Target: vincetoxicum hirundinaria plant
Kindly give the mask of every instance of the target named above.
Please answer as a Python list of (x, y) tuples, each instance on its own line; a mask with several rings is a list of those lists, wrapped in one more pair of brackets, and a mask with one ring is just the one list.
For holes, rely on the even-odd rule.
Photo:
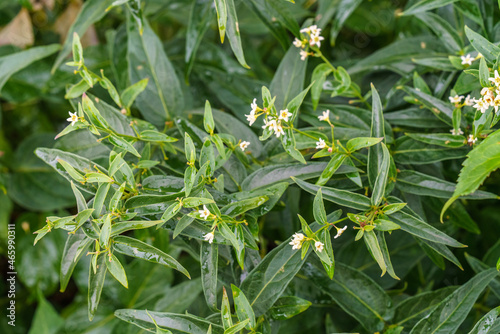
[[(497, 272), (473, 257), (467, 259), (478, 274), (456, 290), (446, 288), (415, 295), (397, 304), (384, 289), (408, 274), (410, 260), (393, 262), (397, 250), (385, 241), (395, 235), (405, 243), (414, 243), (437, 267), (445, 268), (444, 258), (463, 270), (452, 249), (467, 246), (456, 239), (456, 229), (439, 227), (426, 218), (425, 200), (445, 218), (471, 233), (477, 233), (475, 223), (444, 215), (446, 209), (466, 212), (457, 199), (497, 199), (493, 193), (477, 190), (488, 174), (500, 166), (499, 131), (494, 128), (500, 118), (499, 48), (466, 26), (465, 31), (472, 47), (453, 49), (444, 59), (423, 58), (418, 61), (430, 68), (460, 70), (468, 79), (458, 80), (443, 102), (445, 88), (432, 90), (417, 71), (403, 77), (382, 98), (374, 84), (366, 92), (350, 77), (370, 65), (369, 58), (350, 69), (334, 65), (321, 50), (325, 40), (319, 24), (307, 21), (302, 30), (293, 20), (294, 40), (278, 73), (292, 71), (315, 59), (307, 88), (279, 90), (277, 82), (262, 87), (259, 96), (247, 96), (251, 106), (236, 117), (211, 107), (211, 101), (204, 101), (206, 107), (183, 113), (182, 88), (157, 36), (142, 15), (139, 3), (122, 1), (113, 5), (126, 3), (127, 26), (128, 70), (131, 84), (118, 89), (102, 70), (98, 74), (87, 68), (83, 49), (77, 33), (72, 38), (73, 61), (67, 63), (82, 80), (67, 88), (66, 97), (74, 108), (56, 140), (74, 131), (87, 131), (110, 150), (107, 160), (101, 164), (73, 153), (53, 148), (38, 148), (36, 154), (70, 182), (79, 213), (63, 217), (49, 216), (46, 225), (36, 232), (35, 243), (54, 229), (68, 230), (60, 271), (61, 292), (65, 290), (80, 259), (89, 257), (88, 318), (94, 319), (108, 281), (114, 279), (126, 289), (133, 287), (126, 267), (138, 259), (170, 268), (200, 282), (205, 300), (197, 315), (152, 310), (130, 302), (114, 316), (148, 331), (203, 333), (276, 333), (281, 323), (305, 311), (325, 295), (359, 323), (352, 330), (392, 333), (455, 333), (484, 288), (498, 280)], [(246, 67), (234, 1), (214, 1), (221, 42), (227, 34), (231, 48), (240, 64)], [(376, 275), (368, 275), (350, 262), (335, 263), (336, 243), (352, 242), (351, 250), (371, 258), (378, 267)], [(466, 157), (457, 185), (417, 168), (421, 165)], [(410, 8), (404, 15), (415, 15), (438, 25), (443, 38), (458, 38), (445, 20), (425, 11), (435, 7)], [(286, 226), (288, 239), (272, 243), (264, 232), (269, 221)], [(384, 102), (401, 93), (400, 101), (417, 106), (384, 114)], [(167, 231), (177, 246), (163, 248), (144, 236)], [(111, 105), (87, 91), (100, 85), (115, 105)], [(303, 207), (292, 198), (302, 192), (311, 205)], [(486, 315), (476, 326), (498, 317), (498, 307)], [(183, 265), (182, 250), (196, 260), (196, 265)], [(205, 1), (194, 1), (191, 17), (196, 17)], [(438, 126), (424, 132), (429, 116)], [(404, 126), (420, 128), (423, 133), (400, 130)], [(161, 90), (162, 83), (171, 85), (170, 96)], [(280, 209), (293, 205), (280, 217)], [(337, 327), (326, 319), (328, 329)], [(266, 2), (252, 1), (257, 8)], [(144, 47), (145, 41), (156, 51)]]

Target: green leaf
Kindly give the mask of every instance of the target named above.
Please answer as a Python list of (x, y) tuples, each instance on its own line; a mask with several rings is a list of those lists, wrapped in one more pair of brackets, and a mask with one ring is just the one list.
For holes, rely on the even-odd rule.
[[(327, 165), (327, 162), (308, 162), (308, 165), (293, 163), (265, 166), (257, 170), (245, 178), (241, 185), (243, 190), (250, 190), (263, 187), (270, 186), (279, 182), (286, 181), (292, 184), (291, 176), (305, 180), (317, 177), (320, 175)], [(357, 171), (356, 167), (342, 166), (337, 170), (336, 174), (340, 174)]]
[(379, 162), (377, 171), (378, 173), (375, 181), (373, 187), (373, 191), (371, 199), (371, 203), (375, 206), (378, 206), (382, 200), (385, 193), (386, 186), (387, 184), (387, 180), (389, 172), (390, 156), (389, 152), (385, 144), (381, 143), (382, 151), (382, 158)]
[(496, 60), (499, 53), (500, 55), (500, 47), (497, 46), (490, 42), (485, 38), (472, 30), (469, 27), (465, 26), (465, 33), (471, 44), (477, 52), (481, 53), (484, 57), (489, 63), (494, 63)]
[[(467, 253), (465, 253), (465, 257), (468, 263), (475, 273), (478, 274), (482, 272), (491, 268), (491, 267), (486, 264), (478, 259), (472, 256)], [(497, 277), (491, 281), (489, 285), (490, 289), (497, 298), (499, 298), (500, 296), (500, 277)]]
[(487, 79), (489, 79), (489, 69), (483, 56), (480, 58), (479, 73), (479, 80), (482, 87), (490, 87), (491, 82)]
[(446, 103), (435, 97), (407, 86), (404, 86), (400, 88), (414, 98), (420, 102), (424, 106), (432, 112), (435, 116), (448, 125), (452, 126), (453, 109), (451, 108), (449, 103)]
[(99, 304), (106, 273), (107, 272), (107, 268), (105, 264), (106, 258), (105, 254), (97, 257), (96, 273), (92, 267), (92, 263), (89, 267), (88, 294), (88, 317), (91, 322), (95, 315), (95, 313)]
[[(384, 138), (385, 137), (384, 122), (382, 104), (378, 93), (376, 89), (372, 83), (371, 87), (372, 97), (372, 108), (371, 131), (371, 137), (377, 138)], [(375, 145), (370, 147), (368, 153), (368, 160), (367, 173), (369, 182), (372, 188), (373, 188), (379, 172), (379, 167), (382, 161), (383, 157), (383, 152), (381, 144), (379, 145)], [(383, 139), (382, 143), (386, 140)]]
[(70, 279), (74, 269), (86, 250), (90, 246), (92, 239), (88, 238), (82, 230), (78, 230), (73, 234), (69, 234), (65, 244), (61, 259), (60, 272), (60, 291), (63, 292), (65, 291)]
[(185, 71), (185, 81), (187, 82), (193, 66), (198, 48), (206, 32), (213, 20), (214, 12), (212, 9), (212, 0), (197, 0), (193, 2), (190, 13), (189, 18), (186, 36), (186, 44), (185, 57), (184, 59), (186, 64)]
[(110, 142), (110, 143), (119, 148), (131, 153), (136, 156), (140, 158), (141, 156), (130, 142), (124, 139), (119, 137), (112, 134), (108, 138)]
[(322, 194), (324, 199), (340, 205), (356, 209), (365, 211), (370, 209), (371, 205), (370, 199), (363, 195), (344, 190), (336, 189), (328, 187), (320, 187), (316, 185), (311, 184), (301, 180), (294, 177), (291, 177), (294, 182), (301, 188), (306, 191), (314, 195), (315, 195), (320, 188), (322, 189)]
[(225, 34), (227, 23), (227, 13), (226, 0), (215, 0), (215, 6), (217, 14), (217, 19), (220, 36), (221, 42), (222, 44), (224, 41)]
[(396, 163), (405, 164), (428, 164), (446, 160), (464, 158), (469, 150), (467, 147), (457, 148), (448, 148), (427, 144), (414, 140), (407, 136), (397, 138), (395, 147), (392, 151), (392, 155)]
[(277, 110), (283, 109), (285, 105), (286, 105), (303, 90), (303, 86), (307, 62), (300, 59), (299, 50), (295, 47), (290, 47), (281, 62), (271, 82), (270, 90), (276, 97), (275, 104), (274, 104)]
[(291, 128), (284, 129), (284, 133), (281, 137), (281, 142), (286, 152), (287, 153), (296, 160), (304, 164), (306, 164), (306, 162), (303, 156), (300, 152), (296, 147), (296, 143), (293, 131)]
[(47, 57), (51, 55), (60, 49), (60, 44), (50, 44), (52, 45), (40, 46), (31, 48), (27, 50), (14, 53), (1, 57), (0, 58), (0, 91), (11, 76), (31, 64), (39, 60)]
[(125, 108), (130, 108), (139, 94), (145, 90), (149, 82), (149, 78), (146, 78), (139, 81), (128, 87), (121, 93), (120, 97), (122, 101)]
[(194, 166), (190, 166), (185, 170), (184, 181), (184, 187), (185, 195), (188, 197), (193, 187), (196, 177), (196, 169)]
[(500, 316), (500, 306), (495, 308), (490, 311), (479, 320), (474, 327), (468, 334), (488, 334), (488, 333), (492, 334), (500, 328), (500, 324), (498, 320)]
[[(449, 22), (437, 14), (429, 12), (422, 12), (415, 15), (418, 19), (432, 30), (436, 35), (445, 45), (450, 52), (455, 52), (460, 51), (463, 47), (463, 42), (457, 31), (457, 29), (451, 26)], [(430, 94), (430, 91), (425, 93)]]
[(230, 45), (239, 63), (244, 67), (249, 69), (250, 68), (246, 63), (243, 51), (240, 34), (238, 18), (236, 12), (234, 0), (225, 0), (227, 8), (227, 23), (226, 30)]
[(437, 290), (424, 292), (408, 298), (397, 305), (395, 314), (393, 319), (393, 323), (404, 326), (406, 328), (411, 328), (421, 319), (425, 317), (444, 299), (456, 290), (457, 286), (449, 286)]
[(74, 33), (83, 36), (90, 26), (101, 19), (106, 13), (106, 8), (110, 6), (114, 0), (91, 0), (85, 2), (73, 23), (67, 32), (66, 36), (67, 36), (62, 48), (56, 59), (52, 68), (51, 72), (53, 75), (72, 50), (73, 38)]
[(429, 315), (418, 322), (413, 328), (410, 333), (414, 334), (421, 333), (454, 333), (465, 319), (467, 315), (472, 308), (476, 300), (485, 288), (498, 273), (495, 269), (490, 269), (475, 276), (466, 283), (456, 290), (441, 302)]
[(312, 84), (311, 89), (311, 97), (314, 111), (316, 110), (321, 96), (321, 93), (323, 89), (323, 85), (327, 77), (332, 71), (331, 67), (327, 64), (322, 63), (316, 66), (312, 74), (311, 80)]
[(57, 334), (64, 324), (64, 320), (58, 313), (50, 303), (45, 299), (40, 292), (38, 300), (38, 305), (36, 309), (30, 329), (28, 334)]
[(94, 214), (95, 218), (100, 217), (104, 204), (104, 202), (106, 198), (111, 185), (111, 183), (101, 183), (98, 189), (94, 198), (93, 204)]
[(304, 99), (312, 85), (311, 83), (310, 85), (303, 90), (298, 94), (287, 104), (286, 109), (292, 114), (290, 122), (293, 123), (296, 118), (297, 118), (299, 109)]
[(225, 287), (223, 287), (223, 297), (221, 307), (221, 316), (222, 322), (224, 329), (227, 329), (233, 326), (231, 314), (231, 310), (227, 293)]
[(207, 137), (203, 144), (200, 155), (200, 165), (202, 166), (206, 163), (208, 163), (209, 169), (206, 174), (207, 176), (211, 176), (215, 170), (216, 169), (215, 164), (215, 153), (213, 148), (212, 143)]
[[(113, 277), (121, 283), (124, 287), (128, 289), (128, 282), (126, 274), (124, 269), (122, 265), (114, 254), (110, 254), (110, 255), (109, 259), (105, 261), (108, 270)], [(106, 257), (106, 255), (103, 256)]]
[(413, 139), (429, 144), (441, 146), (446, 147), (460, 147), (464, 146), (466, 141), (464, 136), (441, 133), (424, 134), (412, 133), (406, 133), (405, 135)]
[(206, 334), (210, 326), (211, 326), (213, 334), (223, 334), (223, 328), (202, 318), (193, 315), (183, 314), (177, 314), (166, 312), (155, 312), (142, 310), (126, 309), (119, 309), (114, 312), (114, 315), (118, 318), (122, 320), (135, 325), (145, 330), (149, 330), (153, 327), (154, 329), (154, 321), (159, 326), (180, 333), (184, 332), (192, 334)]
[(241, 322), (236, 324), (229, 328), (224, 331), (224, 334), (234, 334), (239, 332), (249, 324), (250, 320), (251, 319), (245, 319), (245, 320)]
[(384, 232), (377, 232), (376, 234), (378, 241), (383, 257), (387, 271), (391, 277), (397, 280), (401, 280), (400, 279), (395, 273), (390, 257), (390, 253), (387, 246), (385, 239), (385, 235)]
[(155, 247), (136, 239), (124, 236), (116, 236), (114, 239), (114, 249), (118, 252), (123, 254), (166, 266), (179, 271), (189, 278), (191, 278), (187, 270), (178, 262), (174, 258), (158, 249)]
[(164, 212), (161, 218), (162, 221), (167, 221), (171, 219), (181, 210), (182, 206), (179, 202), (176, 201), (167, 208)]
[(106, 175), (101, 173), (95, 172), (91, 172), (86, 174), (85, 173), (85, 178), (86, 182), (93, 183), (113, 183), (114, 181), (113, 179)]
[(201, 242), (200, 253), (201, 280), (205, 297), (206, 303), (213, 311), (217, 310), (217, 281), (218, 259), (218, 245), (214, 243), (211, 244), (206, 242)]
[(357, 137), (359, 138), (354, 138), (349, 140), (346, 145), (346, 147), (349, 152), (353, 152), (363, 148), (370, 147), (381, 142), (384, 138), (383, 137), (379, 138), (363, 137)]
[(332, 279), (325, 275), (316, 263), (306, 263), (302, 271), (306, 277), (322, 291), (332, 298), (342, 309), (353, 317), (369, 332), (381, 331), (386, 320), (391, 318), (393, 314), (392, 303), (391, 299), (381, 287), (365, 274), (355, 269), (338, 262), (335, 275)]
[(332, 25), (330, 33), (330, 42), (332, 46), (335, 45), (335, 42), (338, 35), (343, 26), (346, 21), (356, 9), (364, 1), (360, 0), (341, 0), (337, 3), (332, 3), (332, 5), (337, 6), (336, 10), (335, 15), (332, 21)]
[(269, 200), (269, 197), (265, 195), (261, 196), (245, 199), (228, 204), (220, 209), (222, 213), (230, 216), (235, 217), (260, 206)]
[(307, 310), (312, 303), (310, 301), (294, 296), (286, 296), (278, 299), (274, 305), (270, 308), (269, 313), (272, 318), (276, 320), (286, 320)]
[(99, 241), (101, 245), (103, 248), (107, 248), (108, 243), (111, 235), (111, 216), (109, 213), (105, 218), (103, 226), (102, 225), (99, 237)]
[(479, 188), (489, 174), (500, 167), (500, 145), (497, 144), (500, 142), (500, 129), (491, 134), (483, 141), (471, 151), (467, 154), (467, 158), (463, 163), (463, 167), (460, 173), (455, 190), (452, 197), (446, 202), (441, 212), (441, 221), (442, 221), (444, 213), (453, 202), (461, 196), (470, 194)]
[(347, 157), (347, 155), (343, 154), (337, 152), (333, 154), (328, 164), (323, 171), (318, 179), (316, 183), (316, 185), (321, 186), (327, 183), (329, 180), (342, 164)]
[(164, 122), (171, 119), (177, 114), (183, 113), (184, 105), (184, 100), (183, 95), (177, 75), (164, 50), (162, 43), (153, 31), (146, 20), (144, 20), (144, 32), (140, 34), (139, 29), (130, 16), (127, 21), (128, 45), (127, 50), (128, 70), (130, 82), (135, 83), (146, 78), (150, 80), (145, 89), (136, 99), (136, 103), (137, 107), (146, 120), (161, 128), (164, 128)]
[(385, 273), (387, 269), (381, 249), (376, 235), (374, 231), (365, 231), (364, 235), (363, 233), (363, 238), (370, 252), (370, 253), (375, 260), (379, 266), (381, 268), (382, 272), (381, 276), (383, 276)]
[(240, 321), (243, 321), (249, 319), (249, 326), (247, 326), (247, 329), (251, 329), (255, 328), (256, 324), (255, 315), (253, 310), (245, 295), (239, 288), (232, 284), (231, 283), (231, 288), (237, 316)]
[(453, 3), (457, 1), (458, 0), (421, 0), (416, 3), (415, 3), (409, 8), (399, 15), (404, 16), (412, 15), (423, 12), (442, 7)]
[[(396, 223), (401, 226), (401, 229), (420, 238), (446, 245), (453, 247), (466, 247), (464, 245), (420, 219), (420, 218), (414, 216), (407, 213), (403, 210), (391, 214), (391, 219)], [(393, 198), (388, 198), (389, 203), (399, 202)]]
[(153, 221), (133, 221), (117, 222), (112, 225), (111, 231), (111, 235), (112, 237), (120, 234), (127, 231), (141, 229), (145, 229), (159, 224), (163, 222), (162, 220), (157, 220)]
[[(411, 170), (401, 170), (397, 175), (396, 187), (401, 191), (421, 196), (428, 196), (442, 198), (448, 198), (452, 196), (455, 190), (455, 184), (426, 174)], [(463, 198), (470, 199), (496, 199), (497, 197), (495, 194), (478, 190), (469, 195), (464, 196)]]
[(320, 224), (327, 224), (327, 217), (323, 201), (321, 189), (319, 189), (314, 199), (313, 206), (313, 214), (316, 222)]

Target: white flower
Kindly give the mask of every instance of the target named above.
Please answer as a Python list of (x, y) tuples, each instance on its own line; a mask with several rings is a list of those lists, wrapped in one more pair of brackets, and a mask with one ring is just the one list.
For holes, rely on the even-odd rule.
[(214, 239), (214, 234), (215, 233), (211, 232), (204, 235), (204, 240), (210, 242), (208, 243), (212, 244)]
[(280, 112), (279, 119), (281, 120), (285, 120), (283, 121), (288, 122), (288, 118), (292, 116), (292, 113), (289, 112), (288, 109), (284, 109), (286, 110), (281, 110)]
[(327, 146), (325, 142), (322, 138), (321, 139), (320, 137), (318, 142), (316, 142), (316, 149), (322, 149), (326, 147)]
[(465, 97), (464, 105), (468, 106), (472, 106), (474, 104), (475, 100), (474, 98), (470, 98), (470, 95), (467, 95), (466, 99)]
[(277, 138), (278, 138), (282, 135), (284, 135), (284, 131), (281, 125), (280, 124), (276, 124), (274, 127), (274, 131)]
[(68, 122), (71, 122), (71, 124), (73, 127), (75, 123), (78, 122), (78, 117), (76, 112), (74, 113), (69, 112), (70, 117), (68, 118), (67, 119)]
[(274, 129), (274, 128), (276, 125), (276, 120), (272, 119), (271, 120), (264, 118), (264, 125), (261, 127), (264, 129), (269, 128)]
[(486, 87), (484, 87), (483, 89), (482, 87), (480, 94), (483, 96), (489, 94), (491, 94), (492, 93), (490, 89)]
[(471, 144), (475, 144), (476, 140), (477, 142), (477, 138), (475, 138), (471, 133), (468, 138), (468, 143)]
[(253, 110), (249, 113), (251, 114), (245, 115), (250, 126), (256, 121), (257, 117), (256, 118), (255, 113)]
[(494, 73), (494, 78), (489, 78), (489, 81), (493, 82), (497, 87), (500, 86), (500, 76), (497, 70), (495, 70)]
[(203, 205), (203, 209), (198, 211), (202, 219), (203, 218), (204, 220), (208, 220), (207, 219), (210, 215), (211, 214), (209, 210), (207, 209), (206, 205)]
[(459, 127), (456, 131), (455, 129), (450, 130), (451, 134), (454, 135), (462, 135), (463, 133), (463, 132)]
[(303, 50), (301, 50), (300, 53), (301, 58), (299, 58), (303, 61), (306, 61), (304, 60), (308, 57), (309, 53)]
[(494, 100), (495, 98), (493, 94), (488, 94), (483, 97), (484, 104), (487, 106), (493, 106), (494, 104)]
[(461, 56), (461, 60), (462, 60), (461, 64), (464, 65), (472, 65), (472, 63), (475, 59), (470, 56), (472, 55), (468, 54), (465, 56)]
[(253, 109), (250, 111), (255, 113), (256, 112), (258, 107), (256, 102), (256, 98), (254, 98), (252, 103), (251, 104), (251, 108)]
[(329, 120), (329, 116), (330, 110), (327, 110), (322, 112), (322, 116), (318, 116), (318, 119), (321, 121), (325, 121)]
[(242, 151), (246, 151), (245, 150), (250, 144), (250, 142), (246, 141), (242, 141), (239, 145), (239, 146)]
[(301, 42), (303, 41), (297, 38), (296, 37), (293, 43), (295, 47), (296, 46), (298, 48), (303, 48), (304, 46), (303, 42)]
[(324, 248), (324, 244), (322, 242), (318, 241), (315, 242), (315, 247), (318, 252), (322, 252), (323, 248)]
[(293, 246), (292, 249), (297, 250), (295, 249), (300, 249), (302, 245), (302, 243), (305, 237), (302, 233), (295, 233), (292, 240), (289, 244)]
[(347, 228), (347, 226), (342, 227), (344, 228), (338, 229), (337, 228), (337, 233), (335, 237), (333, 238), (335, 239), (342, 235), (343, 233)]
[(451, 103), (460, 103), (461, 101), (464, 97), (465, 96), (461, 96), (455, 95), (454, 97), (450, 96), (449, 99)]
[(321, 29), (316, 27), (318, 26), (317, 25), (313, 25), (309, 27), (310, 33), (312, 35), (319, 35), (321, 33)]
[(484, 99), (480, 99), (475, 101), (476, 103), (473, 107), (482, 112), (480, 113), (484, 113), (487, 110), (489, 106), (482, 100)]
[(309, 41), (309, 44), (312, 46), (317, 45), (318, 49), (321, 45), (321, 41), (325, 39), (321, 36), (319, 35), (311, 35), (311, 37)]
[(499, 112), (498, 111), (499, 106), (500, 108), (500, 95), (497, 95), (493, 101), (493, 103), (491, 104), (494, 108), (495, 109), (495, 113)]
[(311, 31), (311, 29), (312, 25), (311, 27), (307, 27), (300, 30), (300, 33), (308, 33), (308, 35)]

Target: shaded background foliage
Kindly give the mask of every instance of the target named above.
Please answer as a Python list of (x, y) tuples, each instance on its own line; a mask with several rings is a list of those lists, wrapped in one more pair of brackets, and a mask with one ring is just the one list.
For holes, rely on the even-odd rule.
[[(253, 98), (259, 95), (261, 85), (271, 86), (272, 92), (285, 90), (281, 85), (292, 82), (293, 98), (311, 79), (311, 72), (320, 61), (312, 58), (306, 65), (290, 47), (292, 36), (302, 24), (314, 17), (323, 28), (326, 39), (322, 51), (335, 65), (345, 67), (364, 93), (373, 82), (385, 102), (384, 114), (397, 138), (410, 131), (422, 132), (426, 129), (449, 131), (428, 111), (409, 104), (405, 92), (393, 88), (412, 81), (414, 71), (419, 73), (436, 97), (445, 98), (460, 72), (438, 60), (452, 53), (444, 42), (448, 36), (436, 36), (424, 11), (415, 15), (398, 15), (419, 1), (298, 1), (294, 4), (269, 0), (277, 7), (266, 8), (266, 1), (236, 2), (245, 59), (251, 69), (244, 69), (235, 58), (227, 42), (221, 45), (213, 7), (197, 13), (194, 18), (201, 25), (206, 21), (206, 31), (196, 52), (185, 47), (193, 1), (147, 0), (143, 9), (152, 29), (159, 37), (177, 75), (185, 99), (169, 106), (173, 112), (202, 108), (207, 98), (213, 107), (228, 112), (243, 121)], [(54, 136), (66, 126), (67, 111), (73, 109), (65, 96), (67, 86), (80, 80), (54, 50), (43, 49), (50, 54), (11, 75), (1, 88), (0, 139), (0, 203), (1, 252), (6, 253), (6, 222), (16, 223), (17, 325), (13, 330), (2, 321), (1, 332), (66, 333), (136, 333), (138, 328), (114, 318), (113, 312), (119, 308), (142, 308), (181, 313), (185, 311), (202, 316), (210, 315), (202, 295), (197, 259), (182, 239), (171, 241), (167, 229), (158, 232), (138, 231), (135, 235), (180, 256), (181, 262), (194, 276), (190, 282), (168, 269), (141, 262), (130, 262), (127, 268), (130, 286), (126, 291), (115, 282), (107, 280), (99, 311), (92, 323), (88, 321), (86, 300), (88, 257), (79, 262), (66, 293), (58, 293), (60, 260), (66, 236), (64, 231), (53, 231), (33, 248), (34, 231), (44, 226), (46, 216), (76, 214), (74, 198), (68, 183), (33, 153), (37, 147), (54, 147), (105, 163), (111, 149), (84, 131), (76, 131), (54, 142)], [(495, 200), (463, 200), (450, 209), (447, 224), (438, 227), (469, 247), (454, 251), (464, 270), (438, 259), (433, 264), (413, 238), (387, 236), (392, 261), (401, 281), (379, 276), (379, 269), (364, 247), (354, 244), (354, 231), (349, 230), (333, 244), (336, 261), (361, 270), (387, 291), (393, 304), (415, 294), (447, 287), (435, 296), (435, 302), (449, 294), (453, 286), (462, 285), (475, 275), (466, 253), (493, 267), (500, 254), (498, 235), (500, 208)], [(0, 57), (11, 55), (27, 47), (42, 47), (66, 41), (66, 34), (82, 6), (80, 1), (47, 1), (14, 3), (5, 1), (0, 4)], [(128, 72), (126, 12), (119, 6), (90, 26), (83, 38), (86, 66), (98, 74), (101, 68), (120, 90), (141, 78), (130, 78)], [(337, 331), (346, 330), (363, 331), (362, 327), (338, 306), (328, 289), (318, 289), (301, 274), (287, 288), (288, 293), (310, 300), (313, 304), (307, 311), (281, 324), (280, 333)], [(494, 1), (462, 1), (433, 11), (455, 25), (460, 41), (467, 43), (462, 28), (466, 24), (494, 42), (500, 40), (499, 9)], [(311, 196), (293, 186), (261, 226), (267, 239), (261, 246), (264, 254), (277, 246), (276, 240), (285, 240), (300, 227), (296, 214), (299, 208), (311, 222)], [(454, 183), (461, 168), (461, 159), (445, 160), (429, 157), (431, 163), (420, 165), (418, 156), (403, 153), (394, 157), (412, 166), (416, 170)], [(405, 197), (410, 206), (428, 221), (438, 222), (445, 198), (430, 197), (432, 189), (420, 192), (406, 188)], [(499, 304), (498, 291), (487, 290), (477, 302), (461, 328), (467, 331), (486, 312)], [(369, 125), (352, 121), (341, 132), (369, 136)], [(483, 190), (498, 193), (499, 175), (495, 172), (484, 184)], [(320, 104), (347, 103), (345, 98), (323, 96)], [(90, 93), (112, 104), (105, 90), (97, 86)], [(307, 99), (304, 114), (315, 115)], [(7, 271), (7, 259), (2, 257), (2, 274)], [(282, 72), (294, 68), (290, 78)], [(141, 115), (135, 104), (132, 115)], [(0, 285), (4, 292), (7, 287), (3, 279)], [(202, 9), (205, 1), (195, 1)], [(2, 309), (8, 300), (2, 297)], [(335, 208), (330, 202), (327, 212)], [(278, 11), (283, 15), (273, 20)], [(0, 60), (0, 69), (7, 65)], [(163, 122), (153, 118), (155, 124)]]

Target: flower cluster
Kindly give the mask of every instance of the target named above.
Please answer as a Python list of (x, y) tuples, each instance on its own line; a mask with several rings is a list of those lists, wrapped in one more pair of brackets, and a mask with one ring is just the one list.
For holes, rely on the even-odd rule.
[(292, 240), (289, 244), (293, 246), (292, 249), (297, 250), (301, 248), (302, 246), (303, 241), (305, 240), (305, 236), (301, 233), (295, 233)]
[(320, 49), (321, 41), (325, 39), (320, 35), (321, 29), (316, 26), (318, 25), (314, 25), (300, 30), (301, 35), (301, 39), (295, 38), (293, 43), (296, 47), (301, 49), (300, 52), (301, 60), (305, 60), (308, 56), (314, 54), (307, 51), (307, 46), (312, 47), (316, 46)]
[[(261, 127), (264, 129), (268, 129), (274, 132), (275, 136), (278, 138), (282, 135), (284, 135), (283, 122), (289, 122), (290, 118), (293, 115), (287, 109), (281, 110), (278, 115), (272, 115), (268, 108), (263, 109), (258, 106), (255, 98), (251, 105), (251, 110), (249, 114), (245, 115), (250, 126), (256, 121), (259, 116), (265, 114), (264, 119), (264, 125)], [(246, 142), (242, 142), (239, 146), (243, 151), (250, 143)]]
[(489, 87), (484, 87), (481, 91), (481, 95), (482, 97), (478, 99), (472, 98), (468, 95), (462, 105), (461, 101), (465, 96), (454, 95), (449, 97), (450, 102), (454, 104), (458, 108), (464, 106), (472, 106), (479, 111), (484, 114), (488, 108), (492, 106), (497, 114), (500, 106), (500, 76), (497, 70), (494, 70), (494, 78), (489, 78), (489, 81), (495, 86)]

